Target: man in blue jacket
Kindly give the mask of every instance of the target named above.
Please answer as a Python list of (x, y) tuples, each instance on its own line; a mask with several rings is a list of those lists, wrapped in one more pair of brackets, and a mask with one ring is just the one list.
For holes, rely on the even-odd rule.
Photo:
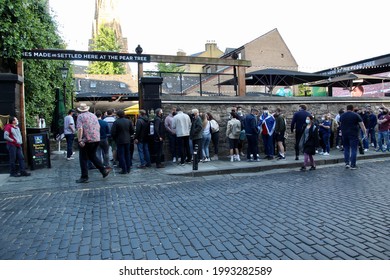
[(247, 114), (244, 120), (245, 133), (246, 135), (248, 145), (247, 150), (247, 161), (251, 161), (251, 154), (253, 155), (254, 159), (254, 161), (260, 161), (257, 156), (258, 154), (258, 134), (259, 134), (257, 118), (259, 112), (258, 110), (253, 108), (250, 114)]
[(301, 136), (302, 136), (303, 128), (306, 124), (306, 118), (310, 116), (311, 114), (307, 111), (307, 107), (305, 104), (301, 104), (298, 111), (294, 113), (291, 124), (291, 132), (293, 133), (295, 129), (295, 152), (296, 156), (295, 160), (299, 160), (299, 144)]

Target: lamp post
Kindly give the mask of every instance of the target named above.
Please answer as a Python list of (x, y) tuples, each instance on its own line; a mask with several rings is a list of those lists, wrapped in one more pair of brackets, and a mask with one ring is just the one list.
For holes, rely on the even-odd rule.
[(60, 70), (63, 81), (63, 93), (64, 105), (65, 110), (66, 108), (66, 82), (69, 70), (70, 69), (66, 67), (65, 62), (62, 67), (58, 69)]
[[(142, 62), (138, 62), (138, 97), (139, 109), (143, 109), (143, 94), (142, 90), (141, 79), (143, 75), (143, 64)], [(135, 50), (137, 55), (138, 55), (142, 54), (143, 50), (141, 46), (139, 45), (138, 45)]]

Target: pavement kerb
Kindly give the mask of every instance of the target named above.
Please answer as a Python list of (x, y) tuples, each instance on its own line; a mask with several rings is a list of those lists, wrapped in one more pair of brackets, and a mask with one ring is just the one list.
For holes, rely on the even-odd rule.
[[(263, 160), (259, 162), (236, 162), (232, 163), (227, 160), (220, 160), (203, 164), (199, 163), (198, 170), (192, 170), (192, 165), (187, 165), (186, 168), (177, 166), (169, 167), (162, 172), (169, 175), (174, 175), (192, 177), (198, 177), (216, 175), (220, 175), (236, 173), (251, 173), (267, 171), (277, 169), (285, 169), (298, 168), (302, 166), (303, 156), (300, 156), (300, 159), (296, 161), (292, 159), (284, 161), (271, 160), (273, 161)], [(342, 153), (325, 158), (321, 157), (319, 155), (315, 156), (315, 161), (317, 166), (331, 165), (336, 164), (344, 163), (343, 153)], [(373, 159), (386, 158), (390, 158), (390, 153), (383, 153), (369, 152), (362, 155), (358, 154), (357, 165), (361, 161)]]

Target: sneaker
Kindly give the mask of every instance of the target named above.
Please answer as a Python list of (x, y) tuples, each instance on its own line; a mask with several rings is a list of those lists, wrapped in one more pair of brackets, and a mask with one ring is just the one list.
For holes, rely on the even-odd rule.
[(348, 165), (347, 163), (345, 166), (346, 169), (349, 169), (350, 167), (349, 163)]
[(364, 152), (367, 152), (368, 150), (369, 149), (364, 149)]
[(210, 162), (211, 161), (209, 157), (206, 157), (205, 161), (208, 162)]
[(177, 160), (176, 157), (173, 157), (173, 158), (172, 162), (175, 163), (176, 163)]
[(260, 158), (256, 158), (258, 159), (255, 159), (252, 161), (259, 162), (261, 161)]
[(316, 168), (315, 166), (310, 166), (312, 167), (308, 170), (312, 171), (317, 169)]
[(75, 159), (75, 158), (71, 156), (72, 157), (67, 158), (68, 161)]
[(179, 166), (185, 166), (185, 163), (180, 163)]
[(304, 166), (303, 165), (300, 169), (300, 171), (306, 171), (306, 167)]
[(374, 143), (371, 143), (371, 146), (374, 147), (375, 147)]
[(325, 156), (329, 156), (329, 153), (326, 152), (322, 154)]
[(299, 158), (297, 155), (295, 158), (296, 161), (300, 159)]
[(337, 149), (340, 149), (340, 146), (336, 146)]
[(285, 160), (286, 159), (285, 156), (281, 156), (281, 155), (276, 159), (279, 160)]
[(352, 166), (351, 165), (350, 170), (356, 170), (358, 168), (356, 166)]
[(219, 159), (218, 156), (219, 155), (214, 155), (212, 158), (213, 161), (215, 161)]
[(233, 162), (235, 158), (232, 156), (230, 158), (230, 162)]

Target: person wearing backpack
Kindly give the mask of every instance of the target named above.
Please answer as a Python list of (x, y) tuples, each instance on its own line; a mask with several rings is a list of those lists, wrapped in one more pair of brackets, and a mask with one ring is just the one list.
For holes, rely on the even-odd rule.
[(227, 125), (226, 135), (229, 139), (230, 156), (230, 160), (231, 162), (236, 161), (240, 161), (240, 157), (238, 147), (238, 143), (241, 131), (241, 123), (238, 116), (236, 112), (230, 112), (231, 118), (228, 122)]

